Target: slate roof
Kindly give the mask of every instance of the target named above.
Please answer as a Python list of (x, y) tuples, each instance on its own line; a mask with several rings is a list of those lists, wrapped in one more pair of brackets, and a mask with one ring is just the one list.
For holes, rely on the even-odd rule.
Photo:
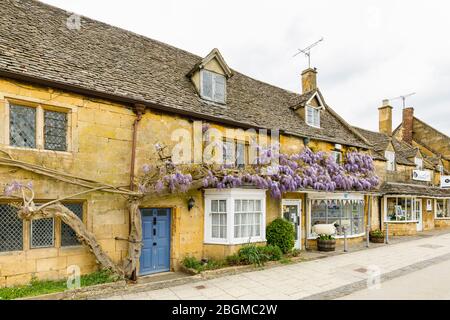
[(381, 193), (386, 194), (403, 194), (423, 196), (444, 197), (450, 197), (450, 189), (445, 189), (437, 187), (415, 184), (395, 183), (389, 182), (385, 182), (380, 189)]
[(18, 75), (39, 81), (46, 81), (50, 85), (63, 85), (95, 93), (112, 95), (130, 102), (139, 102), (154, 108), (219, 122), (237, 123), (251, 127), (274, 129), (280, 129), (295, 135), (365, 148), (369, 147), (364, 138), (357, 135), (349, 125), (335, 114), (329, 106), (322, 114), (321, 123), (323, 128), (319, 129), (306, 125), (291, 108), (293, 102), (304, 99), (302, 95), (273, 86), (251, 78), (233, 70), (233, 75), (227, 82), (227, 105), (223, 106), (204, 101), (198, 95), (190, 79), (186, 76), (193, 67), (203, 59), (199, 56), (146, 37), (84, 17), (81, 17), (81, 30), (71, 30), (66, 26), (66, 22), (71, 13), (36, 1), (28, 0), (1, 0), (0, 31), (0, 75), (14, 77)]

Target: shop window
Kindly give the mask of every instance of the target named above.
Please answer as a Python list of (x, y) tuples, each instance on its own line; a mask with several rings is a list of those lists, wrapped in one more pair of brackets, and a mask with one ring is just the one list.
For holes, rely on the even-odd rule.
[(387, 205), (386, 206), (386, 215), (387, 221), (401, 221), (408, 222), (413, 221), (411, 222), (417, 221), (417, 217), (420, 213), (417, 211), (421, 209), (418, 202), (415, 197), (388, 197), (386, 200)]
[(35, 108), (16, 105), (10, 105), (10, 146), (29, 148), (36, 148), (36, 110)]
[(253, 242), (265, 241), (265, 190), (253, 189), (230, 189), (224, 190), (210, 189), (205, 191), (205, 206), (206, 210), (205, 219), (205, 242), (219, 244), (239, 244)]
[(450, 218), (450, 199), (436, 199), (436, 218)]
[(23, 222), (17, 215), (17, 208), (11, 206), (7, 204), (0, 204), (0, 252), (15, 251), (23, 250)]
[[(63, 222), (61, 222), (61, 245), (62, 247), (71, 246), (75, 246), (80, 245), (80, 243), (77, 238), (76, 234), (73, 230), (73, 229)], [(81, 203), (65, 203), (64, 206), (65, 206), (72, 211), (75, 215), (82, 220), (83, 220), (83, 204)]]
[(345, 231), (349, 236), (354, 235), (358, 235), (364, 233), (364, 199), (338, 199), (328, 198), (326, 199), (310, 199), (310, 205), (311, 211), (310, 236), (314, 237), (318, 236), (312, 232), (312, 226), (319, 224), (333, 224), (336, 228), (337, 236), (343, 236)]

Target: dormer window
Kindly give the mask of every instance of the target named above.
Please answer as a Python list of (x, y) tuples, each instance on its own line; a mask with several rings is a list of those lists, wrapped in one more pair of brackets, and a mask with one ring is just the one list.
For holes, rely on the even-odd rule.
[(315, 127), (320, 128), (320, 114), (321, 108), (319, 107), (315, 107), (308, 105), (306, 107), (306, 123), (311, 126)]
[(415, 157), (414, 162), (416, 166), (416, 169), (421, 170), (423, 169), (423, 159), (418, 157)]
[(226, 80), (225, 76), (208, 70), (203, 69), (200, 73), (201, 81), (200, 90), (200, 94), (203, 99), (209, 100), (215, 102), (221, 103), (225, 103), (226, 89)]
[(391, 151), (385, 151), (385, 157), (387, 160), (387, 171), (395, 171), (396, 169), (395, 162), (396, 164), (395, 156), (395, 152)]

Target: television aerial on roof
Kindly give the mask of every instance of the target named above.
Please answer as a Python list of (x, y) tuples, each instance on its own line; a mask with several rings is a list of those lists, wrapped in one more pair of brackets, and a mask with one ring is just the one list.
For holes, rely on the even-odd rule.
[(323, 36), (322, 38), (310, 45), (303, 49), (298, 49), (298, 52), (292, 56), (295, 57), (301, 53), (302, 53), (307, 57), (308, 61), (308, 68), (310, 68), (310, 54), (311, 49), (317, 45), (322, 41), (324, 40)]
[(414, 93), (408, 93), (410, 94), (403, 95), (396, 97), (388, 99), (388, 101), (393, 100), (402, 99), (403, 107), (404, 109), (406, 106), (406, 98), (410, 97), (411, 96), (416, 94), (416, 92), (412, 92)]

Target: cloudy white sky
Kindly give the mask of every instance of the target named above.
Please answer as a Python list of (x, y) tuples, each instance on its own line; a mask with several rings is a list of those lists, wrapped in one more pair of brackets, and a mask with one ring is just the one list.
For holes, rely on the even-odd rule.
[[(129, 0), (44, 0), (44, 2), (147, 36), (203, 56), (215, 47), (219, 48), (227, 62), (232, 68), (257, 79), (297, 92), (301, 90), (300, 73), (307, 65), (307, 60), (302, 56), (292, 57), (298, 49), (309, 45), (324, 36), (324, 41), (312, 51), (312, 65), (318, 69), (318, 84), (329, 104), (352, 124), (374, 130), (378, 128), (378, 109), (382, 99), (418, 92), (406, 101), (408, 105), (414, 107), (416, 116), (450, 136), (450, 42), (448, 36), (450, 29), (450, 3), (446, 1), (344, 1), (232, 0), (225, 1), (211, 0), (153, 0), (149, 1)], [(401, 121), (401, 100), (394, 100), (394, 127)]]

